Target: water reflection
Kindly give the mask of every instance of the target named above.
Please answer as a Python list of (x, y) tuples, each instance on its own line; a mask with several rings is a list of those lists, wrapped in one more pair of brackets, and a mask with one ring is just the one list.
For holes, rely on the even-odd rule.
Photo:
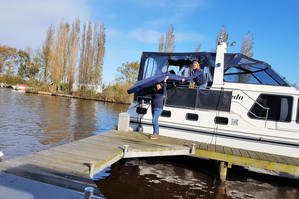
[(54, 146), (80, 139), (99, 133), (114, 129), (117, 123), (117, 119), (119, 112), (127, 110), (128, 105), (111, 104), (88, 100), (83, 100), (49, 96), (35, 95), (27, 94), (7, 89), (0, 89), (0, 150), (4, 152), (6, 159), (23, 155), (36, 151), (39, 151)]
[(222, 183), (217, 180), (217, 173), (218, 169), (216, 164), (212, 161), (202, 160), (194, 158), (182, 157), (168, 157), (164, 158), (130, 159), (121, 161), (110, 167), (112, 169), (105, 172), (110, 172), (110, 176), (96, 182), (104, 196), (110, 199), (116, 198), (133, 199), (142, 198), (146, 199), (155, 198), (185, 198), (192, 199), (194, 198), (209, 199), (279, 199), (283, 198), (294, 199), (299, 198), (298, 190), (297, 181), (293, 181), (285, 183), (287, 180), (276, 177), (267, 177), (270, 179), (265, 179), (265, 176), (251, 172), (248, 172), (243, 169), (233, 169), (229, 171), (229, 177), (226, 182)]

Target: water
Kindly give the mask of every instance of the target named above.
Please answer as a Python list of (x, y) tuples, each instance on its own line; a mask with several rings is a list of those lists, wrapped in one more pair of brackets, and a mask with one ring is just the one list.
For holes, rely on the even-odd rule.
[[(105, 198), (120, 198), (125, 199), (144, 198), (148, 199), (153, 198), (202, 198), (206, 199), (219, 198), (254, 198), (258, 199), (263, 198), (268, 199), (277, 198), (299, 199), (298, 181), (254, 173), (238, 167), (234, 167), (228, 171), (228, 180), (224, 183), (218, 183), (217, 178), (217, 166), (215, 161), (210, 161), (184, 157), (166, 157), (164, 158), (132, 159), (122, 160), (108, 168), (100, 175), (96, 175), (99, 179), (95, 181)], [(92, 101), (49, 96), (32, 95), (5, 89), (0, 89), (0, 150), (6, 154), (5, 159), (9, 159), (77, 140), (115, 128), (119, 112), (126, 111), (129, 106)]]
[(59, 97), (36, 95), (27, 94), (7, 89), (0, 89), (0, 150), (4, 152), (6, 160), (12, 158), (38, 151), (54, 146), (59, 145), (84, 138), (113, 129), (117, 123), (118, 114), (123, 111), (127, 111), (128, 105), (119, 105), (88, 100), (82, 100)]

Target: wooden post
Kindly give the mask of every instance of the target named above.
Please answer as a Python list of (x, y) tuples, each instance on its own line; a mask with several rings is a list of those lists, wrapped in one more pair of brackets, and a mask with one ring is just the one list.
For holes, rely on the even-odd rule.
[(128, 149), (129, 145), (123, 145), (123, 158), (125, 158), (126, 154), (128, 151)]
[(190, 154), (194, 154), (196, 149), (196, 146), (193, 142), (190, 148)]
[(225, 162), (221, 161), (219, 165), (219, 177), (222, 182), (224, 182), (226, 180), (227, 172), (227, 162)]
[(2, 151), (0, 151), (0, 163), (4, 157), (4, 155)]
[(93, 198), (94, 188), (92, 187), (86, 187), (84, 190), (84, 199), (92, 199)]
[(128, 131), (129, 129), (130, 116), (129, 113), (124, 112), (119, 114), (118, 126), (118, 130), (121, 131)]

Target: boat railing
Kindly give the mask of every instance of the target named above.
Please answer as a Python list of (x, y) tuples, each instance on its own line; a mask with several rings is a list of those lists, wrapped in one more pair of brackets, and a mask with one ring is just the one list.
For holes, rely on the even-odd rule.
[(256, 117), (257, 118), (266, 120), (265, 121), (265, 126), (266, 128), (268, 118), (269, 110), (270, 108), (264, 106), (255, 99), (254, 99), (245, 92), (243, 90), (239, 89), (231, 89), (233, 90), (237, 90), (241, 92), (254, 102), (256, 104), (266, 111), (266, 115), (267, 116), (263, 117), (258, 116), (249, 109), (248, 108), (244, 106), (239, 102), (238, 103), (243, 107), (250, 113)]

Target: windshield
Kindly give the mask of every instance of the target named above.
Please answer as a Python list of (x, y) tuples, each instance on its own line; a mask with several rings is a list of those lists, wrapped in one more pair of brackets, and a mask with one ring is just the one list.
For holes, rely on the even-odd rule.
[(202, 67), (206, 67), (210, 64), (208, 64), (202, 60), (206, 60), (201, 56), (187, 55), (167, 55), (163, 56), (159, 55), (161, 56), (149, 56), (145, 59), (144, 66), (143, 74), (141, 79), (146, 79), (153, 76), (162, 74), (168, 72), (172, 74), (181, 75), (179, 72), (182, 67), (186, 67), (188, 68), (192, 62), (193, 61), (199, 61), (204, 66)]
[(243, 64), (241, 65), (229, 66), (225, 68), (224, 75), (224, 81), (229, 82), (243, 83), (260, 84), (267, 85), (284, 86), (288, 86), (288, 83), (285, 81), (268, 66), (269, 65), (263, 64), (255, 64), (249, 65)]

